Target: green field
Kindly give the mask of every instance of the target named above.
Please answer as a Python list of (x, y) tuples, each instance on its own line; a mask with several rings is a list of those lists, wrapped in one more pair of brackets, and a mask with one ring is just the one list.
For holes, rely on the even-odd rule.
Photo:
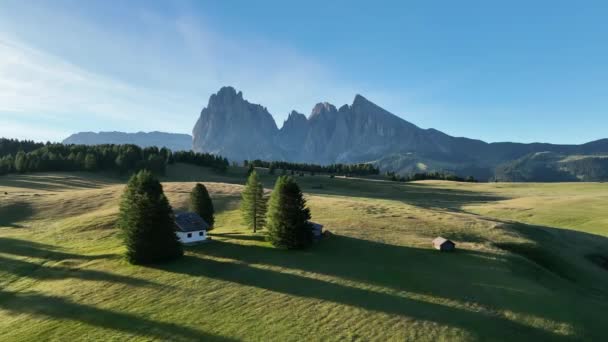
[[(123, 248), (115, 226), (118, 200), (126, 180), (85, 173), (12, 175), (0, 177), (0, 341), (83, 340), (170, 340), (179, 341), (212, 340), (296, 341), (309, 340), (447, 341), (466, 340), (604, 340), (608, 308), (608, 271), (600, 265), (608, 254), (608, 184), (592, 183), (528, 184), (514, 183), (489, 183), (479, 184), (432, 181), (401, 183), (369, 179), (331, 178), (323, 175), (296, 177), (305, 192), (314, 221), (321, 223), (333, 234), (307, 251), (276, 250), (264, 241), (263, 232), (254, 235), (241, 225), (238, 208), (245, 170), (232, 168), (223, 176), (195, 166), (172, 165), (162, 183), (174, 209), (185, 209), (193, 181), (204, 181), (214, 200), (217, 218), (212, 242), (187, 248), (184, 259), (152, 267), (131, 266), (122, 258)], [(438, 235), (453, 239), (459, 249), (454, 253), (442, 253), (431, 249), (431, 239)], [(270, 190), (274, 176), (262, 175), (265, 186)]]

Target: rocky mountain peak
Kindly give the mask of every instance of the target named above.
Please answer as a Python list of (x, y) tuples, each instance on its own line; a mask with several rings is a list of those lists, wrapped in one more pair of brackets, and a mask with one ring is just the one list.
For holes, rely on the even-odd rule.
[(226, 104), (244, 101), (242, 91), (237, 93), (236, 89), (230, 86), (226, 86), (221, 88), (217, 93), (212, 95), (209, 101), (209, 105), (222, 104)]
[(363, 104), (370, 103), (370, 101), (366, 99), (366, 98), (359, 94), (356, 94), (354, 99), (353, 101), (353, 105), (359, 104)]
[(311, 113), (310, 118), (312, 118), (325, 114), (330, 114), (337, 113), (337, 110), (335, 106), (327, 102), (323, 102), (315, 105)]
[(379, 109), (383, 111), (385, 111), (383, 109), (378, 106), (361, 95), (357, 94), (355, 97), (351, 106), (352, 109), (357, 110), (374, 110), (374, 111)]
[(286, 120), (295, 120), (306, 119), (306, 117), (305, 115), (294, 110), (292, 110), (288, 116), (288, 119)]
[(279, 132), (274, 120), (265, 108), (260, 105), (250, 103), (243, 98), (242, 92), (238, 92), (232, 87), (223, 87), (215, 94), (211, 95), (207, 106), (202, 110), (199, 118), (193, 130), (193, 150), (210, 152), (228, 156), (237, 160), (248, 159), (274, 159), (281, 157), (272, 139)]
[(290, 126), (299, 126), (307, 123), (307, 119), (305, 115), (294, 110), (292, 111), (291, 111), (287, 118), (284, 122), (283, 127)]
[[(351, 105), (342, 105), (339, 111), (332, 104), (325, 102), (315, 105), (309, 117), (295, 111), (291, 112), (279, 131), (272, 116), (264, 106), (250, 103), (243, 98), (243, 94), (231, 87), (223, 87), (209, 99), (209, 104), (202, 111), (193, 131), (193, 150), (216, 153), (240, 162), (245, 159), (282, 160), (321, 164), (374, 162), (382, 168), (404, 173), (420, 171), (420, 165), (429, 170), (447, 170), (465, 176), (471, 175), (483, 180), (492, 176), (495, 167), (507, 161), (516, 159), (532, 152), (550, 151), (562, 154), (593, 154), (608, 153), (608, 139), (578, 146), (572, 145), (497, 143), (488, 144), (478, 140), (454, 137), (432, 129), (422, 129), (382, 108), (360, 95), (356, 95)], [(597, 158), (597, 163), (605, 163), (604, 159)]]

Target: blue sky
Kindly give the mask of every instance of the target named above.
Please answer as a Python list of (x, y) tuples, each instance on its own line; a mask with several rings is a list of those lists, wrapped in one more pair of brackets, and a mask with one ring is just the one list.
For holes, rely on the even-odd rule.
[(357, 93), (422, 128), (435, 128), (452, 135), (498, 141), (578, 143), (608, 137), (608, 1), (299, 1), (40, 1), (0, 0), (0, 136), (41, 140), (60, 140), (75, 131), (164, 131), (189, 133), (210, 95), (224, 85), (236, 86), (249, 101), (267, 106), (280, 127), (291, 109), (308, 114), (316, 102), (327, 101), (339, 106), (351, 102)]

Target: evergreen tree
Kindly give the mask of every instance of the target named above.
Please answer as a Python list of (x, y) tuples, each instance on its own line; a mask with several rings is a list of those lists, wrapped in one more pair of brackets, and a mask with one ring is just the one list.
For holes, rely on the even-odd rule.
[(14, 165), (15, 170), (19, 173), (23, 173), (27, 171), (27, 161), (25, 152), (21, 151), (20, 151), (16, 154), (15, 161), (15, 167)]
[(267, 218), (267, 238), (274, 246), (283, 248), (294, 249), (299, 249), (307, 247), (312, 243), (312, 227), (308, 220), (310, 219), (310, 212), (306, 205), (303, 195), (298, 185), (292, 177), (281, 176), (277, 180), (270, 199)]
[(254, 233), (265, 226), (266, 220), (266, 213), (267, 205), (265, 197), (264, 199), (263, 186), (258, 178), (257, 174), (254, 170), (249, 176), (242, 195), (241, 210), (244, 223), (253, 229)]
[(190, 197), (190, 211), (197, 213), (200, 216), (210, 225), (209, 230), (212, 230), (214, 223), (214, 207), (212, 201), (206, 188), (203, 184), (197, 183), (191, 192)]
[(255, 168), (253, 164), (249, 164), (247, 172), (247, 176), (249, 177), (252, 173), (253, 172), (255, 171)]
[(173, 211), (158, 180), (154, 178), (151, 172), (143, 170), (131, 177), (123, 194), (120, 205), (119, 223), (127, 250), (126, 255), (128, 261), (133, 264), (146, 264), (176, 258), (183, 254), (182, 247), (175, 233)]
[(95, 171), (97, 168), (97, 161), (95, 155), (91, 153), (90, 153), (86, 155), (84, 162), (84, 166), (85, 170), (90, 171)]

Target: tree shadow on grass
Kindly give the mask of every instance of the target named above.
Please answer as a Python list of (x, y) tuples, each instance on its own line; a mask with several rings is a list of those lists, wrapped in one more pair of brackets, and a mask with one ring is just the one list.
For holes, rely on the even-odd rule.
[(59, 261), (67, 259), (75, 259), (90, 260), (110, 257), (114, 257), (114, 254), (86, 255), (64, 252), (54, 246), (37, 242), (5, 237), (0, 237), (0, 252), (25, 257), (31, 257)]
[[(0, 238), (0, 253), (10, 254), (19, 257), (33, 258), (42, 259), (42, 262), (38, 263), (15, 258), (8, 258), (0, 256), (0, 270), (18, 277), (27, 277), (35, 279), (59, 279), (74, 278), (84, 280), (114, 283), (120, 283), (135, 286), (160, 286), (147, 280), (95, 270), (90, 270), (77, 267), (71, 267), (68, 265), (99, 259), (118, 258), (116, 254), (85, 255), (70, 253), (59, 251), (54, 247), (46, 244), (23, 240), (10, 238)], [(46, 266), (45, 262), (60, 263), (55, 266)]]
[(52, 297), (34, 293), (17, 293), (0, 290), (0, 308), (15, 313), (28, 314), (47, 317), (53, 319), (67, 319), (102, 328), (115, 330), (135, 335), (141, 338), (177, 341), (232, 341), (230, 339), (171, 323), (159, 322), (129, 314), (116, 312), (76, 303), (59, 297)]
[(118, 183), (120, 180), (93, 178), (89, 178), (91, 174), (83, 175), (82, 177), (77, 174), (71, 173), (66, 173), (40, 174), (35, 173), (31, 174), (13, 175), (4, 177), (0, 177), (0, 186), (38, 190), (45, 190), (49, 191), (64, 190), (67, 188), (95, 189), (101, 187)]
[(81, 280), (123, 284), (133, 286), (161, 287), (159, 285), (144, 279), (140, 279), (111, 273), (74, 267), (58, 266), (46, 266), (43, 264), (34, 263), (22, 260), (0, 257), (0, 270), (20, 278), (29, 278), (41, 280), (50, 280), (74, 278)]
[[(594, 322), (582, 317), (599, 309), (600, 303), (593, 299), (587, 300), (584, 294), (579, 298), (579, 290), (568, 291), (567, 281), (549, 270), (534, 265), (535, 260), (526, 260), (513, 255), (463, 250), (459, 250), (455, 253), (443, 253), (430, 249), (405, 247), (335, 235), (306, 251), (285, 251), (261, 245), (246, 245), (228, 241), (217, 240), (207, 245), (190, 248), (189, 252), (200, 258), (211, 257), (234, 260), (245, 265), (266, 265), (315, 273), (406, 292), (442, 298), (481, 306), (490, 311), (505, 310), (548, 320), (550, 325), (566, 324), (594, 337), (599, 331)], [(570, 310), (563, 311), (564, 305), (570, 305), (575, 301), (578, 306), (570, 306)], [(194, 269), (201, 269), (204, 265), (192, 265)], [(513, 271), (527, 273), (514, 276)], [(193, 264), (203, 263), (193, 258)], [(260, 274), (260, 280), (266, 274)]]
[(490, 193), (461, 189), (435, 187), (429, 184), (419, 183), (380, 182), (361, 179), (354, 180), (334, 179), (332, 183), (325, 184), (321, 190), (311, 185), (306, 183), (302, 186), (304, 192), (317, 195), (327, 195), (370, 198), (375, 199), (400, 201), (406, 204), (429, 209), (446, 209), (454, 211), (458, 211), (463, 207), (461, 206), (505, 200), (509, 198)]
[(23, 228), (22, 225), (17, 224), (17, 222), (25, 220), (32, 216), (35, 213), (30, 203), (24, 202), (15, 202), (13, 203), (9, 203), (4, 205), (0, 205), (0, 227)]
[[(154, 267), (170, 272), (211, 278), (260, 288), (275, 292), (309, 298), (313, 298), (336, 303), (353, 306), (372, 311), (429, 321), (454, 327), (462, 328), (472, 333), (481, 340), (513, 339), (520, 338), (542, 340), (557, 340), (564, 337), (545, 330), (530, 327), (502, 317), (493, 312), (480, 312), (394, 295), (387, 293), (344, 285), (318, 279), (251, 266), (260, 263), (299, 269), (367, 282), (372, 284), (378, 282), (375, 278), (380, 277), (379, 282), (384, 285), (397, 284), (399, 289), (414, 292), (411, 286), (402, 282), (403, 273), (396, 274), (383, 267), (371, 270), (365, 265), (357, 264), (352, 267), (343, 260), (335, 263), (325, 259), (332, 256), (317, 257), (311, 252), (296, 252), (280, 251), (269, 248), (229, 244), (220, 242), (214, 242), (215, 246), (194, 255), (187, 255), (181, 260)], [(211, 255), (219, 257), (235, 259), (235, 262), (224, 262), (203, 257), (203, 255)], [(360, 269), (356, 274), (352, 274), (354, 268)], [(434, 272), (424, 276), (434, 276)], [(414, 256), (411, 251), (408, 256)], [(410, 279), (417, 277), (413, 274)], [(466, 299), (459, 296), (459, 300)], [(356, 249), (351, 253), (356, 254)], [(346, 269), (340, 270), (345, 265)]]
[(266, 240), (265, 234), (264, 236), (263, 233), (258, 233), (258, 235), (253, 235), (242, 233), (215, 233), (211, 232), (211, 236), (214, 237), (219, 237), (229, 239), (248, 241), (257, 241), (261, 242)]

